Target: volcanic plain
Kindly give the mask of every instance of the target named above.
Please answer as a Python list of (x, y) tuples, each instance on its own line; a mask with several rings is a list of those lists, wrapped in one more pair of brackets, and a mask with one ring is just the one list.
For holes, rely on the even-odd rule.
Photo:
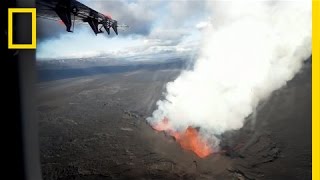
[(282, 88), (276, 91), (266, 100), (259, 105), (255, 112), (248, 117), (245, 126), (238, 130), (224, 133), (221, 137), (221, 150), (201, 159), (192, 152), (181, 148), (172, 137), (163, 132), (157, 132), (152, 129), (145, 120), (156, 108), (156, 101), (162, 98), (165, 91), (166, 83), (174, 80), (185, 66), (179, 61), (151, 64), (142, 64), (114, 66), (84, 67), (74, 68), (42, 64), (38, 66), (37, 103), (41, 163), (43, 179), (48, 180), (58, 179), (63, 180), (138, 179), (181, 179), (256, 180), (311, 180), (311, 60), (307, 60), (298, 74)]

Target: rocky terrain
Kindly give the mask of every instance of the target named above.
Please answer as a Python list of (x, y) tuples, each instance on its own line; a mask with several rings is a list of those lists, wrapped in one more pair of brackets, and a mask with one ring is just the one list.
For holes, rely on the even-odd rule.
[[(197, 157), (194, 153), (181, 149), (174, 139), (164, 133), (155, 132), (145, 121), (155, 108), (155, 102), (162, 97), (166, 83), (175, 79), (179, 74), (182, 66), (164, 66), (160, 68), (138, 68), (110, 73), (109, 71), (91, 71), (72, 76), (68, 76), (70, 70), (66, 69), (64, 75), (54, 74), (62, 71), (39, 69), (38, 98), (37, 96), (39, 120), (42, 172), (44, 180), (58, 179), (63, 180), (126, 179), (227, 179), (250, 180), (254, 179), (271, 180), (281, 180), (285, 179), (296, 180), (311, 179), (311, 62), (307, 61), (301, 72), (283, 88), (277, 91), (267, 100), (261, 103), (255, 112), (249, 117), (245, 126), (237, 131), (228, 132), (222, 135), (221, 152), (213, 154), (203, 159)], [(83, 68), (81, 72), (87, 72)]]

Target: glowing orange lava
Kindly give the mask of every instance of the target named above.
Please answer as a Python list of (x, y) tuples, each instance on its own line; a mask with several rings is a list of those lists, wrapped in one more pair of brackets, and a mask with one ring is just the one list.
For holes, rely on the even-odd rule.
[(209, 146), (207, 141), (206, 141), (201, 137), (196, 129), (192, 127), (188, 127), (185, 131), (180, 132), (173, 130), (167, 118), (164, 118), (161, 122), (153, 126), (154, 129), (158, 131), (164, 131), (175, 138), (175, 139), (181, 146), (184, 149), (192, 151), (201, 158), (203, 158), (213, 153), (213, 149)]

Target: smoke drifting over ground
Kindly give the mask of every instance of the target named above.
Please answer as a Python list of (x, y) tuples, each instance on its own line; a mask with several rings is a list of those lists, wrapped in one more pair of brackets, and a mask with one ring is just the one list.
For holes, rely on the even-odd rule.
[(166, 126), (171, 128), (162, 130), (183, 132), (189, 127), (199, 127), (201, 137), (209, 141), (213, 148), (218, 148), (219, 142), (218, 135), (228, 130), (235, 130), (242, 127), (246, 118), (254, 111), (260, 101), (266, 99), (274, 91), (285, 85), (287, 81), (291, 80), (300, 69), (304, 60), (311, 56), (311, 1), (234, 1), (209, 2), (212, 12), (212, 21), (203, 31), (203, 40), (199, 57), (196, 62), (192, 71), (185, 71), (175, 80), (167, 84), (167, 90), (164, 100), (157, 101), (158, 109), (153, 112), (152, 117), (147, 118), (148, 122), (153, 126), (163, 123), (163, 119), (168, 119)]

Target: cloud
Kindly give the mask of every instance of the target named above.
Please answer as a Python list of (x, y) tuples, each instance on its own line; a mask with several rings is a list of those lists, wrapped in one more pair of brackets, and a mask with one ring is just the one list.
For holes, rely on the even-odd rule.
[(64, 25), (63, 24), (59, 24), (58, 21), (51, 20), (39, 18), (37, 18), (37, 39), (41, 39), (40, 40), (50, 37), (50, 38), (54, 38), (59, 37), (59, 36), (61, 33), (65, 33), (66, 29)]
[[(129, 1), (119, 0), (97, 1), (81, 0), (82, 3), (104, 14), (110, 15), (120, 23), (129, 24), (129, 29), (119, 32), (119, 36), (115, 36), (113, 32), (109, 37), (106, 33), (95, 36), (88, 24), (76, 24), (74, 33), (69, 33), (65, 32), (65, 27), (56, 22), (44, 19), (38, 20), (38, 36), (39, 34), (37, 57), (41, 59), (53, 58), (74, 57), (105, 54), (123, 56), (130, 56), (135, 55), (137, 56), (153, 54), (170, 53), (174, 52), (179, 53), (187, 53), (187, 50), (194, 51), (190, 44), (186, 44), (200, 39), (199, 30), (195, 27), (198, 23), (207, 19), (207, 15), (204, 10), (206, 1), (188, 1), (188, 0), (174, 1), (127, 0)], [(63, 47), (59, 46), (63, 43)]]
[(147, 119), (152, 126), (157, 127), (165, 124), (164, 130), (168, 132), (185, 132), (188, 127), (199, 128), (200, 137), (207, 140), (214, 150), (218, 149), (219, 138), (224, 132), (240, 129), (244, 124), (247, 117), (254, 112), (260, 103), (268, 98), (272, 92), (286, 85), (301, 68), (303, 63), (311, 54), (311, 24), (311, 1), (307, 3), (303, 1), (268, 1), (231, 0), (216, 2), (211, 6), (215, 19), (211, 21), (212, 25), (203, 32), (205, 35), (200, 47), (199, 56), (195, 62), (193, 69), (184, 71), (174, 81), (167, 83), (165, 97), (157, 102), (158, 108), (153, 112), (152, 116)]
[(211, 25), (210, 21), (201, 21), (203, 22), (198, 22), (200, 23), (196, 24), (196, 28), (200, 30), (202, 30), (210, 27)]
[(121, 34), (127, 35), (125, 34), (130, 34), (147, 35), (150, 33), (153, 21), (156, 14), (152, 10), (149, 6), (150, 6), (150, 2), (146, 1), (128, 2), (116, 0), (111, 0), (106, 2), (104, 1), (88, 1), (87, 5), (98, 11), (102, 13), (111, 15), (113, 19), (118, 20), (120, 24), (123, 23), (130, 27), (130, 31), (125, 31)]
[(202, 16), (206, 14), (204, 13), (209, 11), (208, 10), (206, 6), (207, 2), (206, 0), (175, 0), (170, 2), (168, 6), (170, 16), (168, 16), (167, 24), (172, 27), (188, 26), (189, 24), (189, 27), (192, 23), (187, 24), (189, 23), (187, 22), (192, 22), (200, 16)]

